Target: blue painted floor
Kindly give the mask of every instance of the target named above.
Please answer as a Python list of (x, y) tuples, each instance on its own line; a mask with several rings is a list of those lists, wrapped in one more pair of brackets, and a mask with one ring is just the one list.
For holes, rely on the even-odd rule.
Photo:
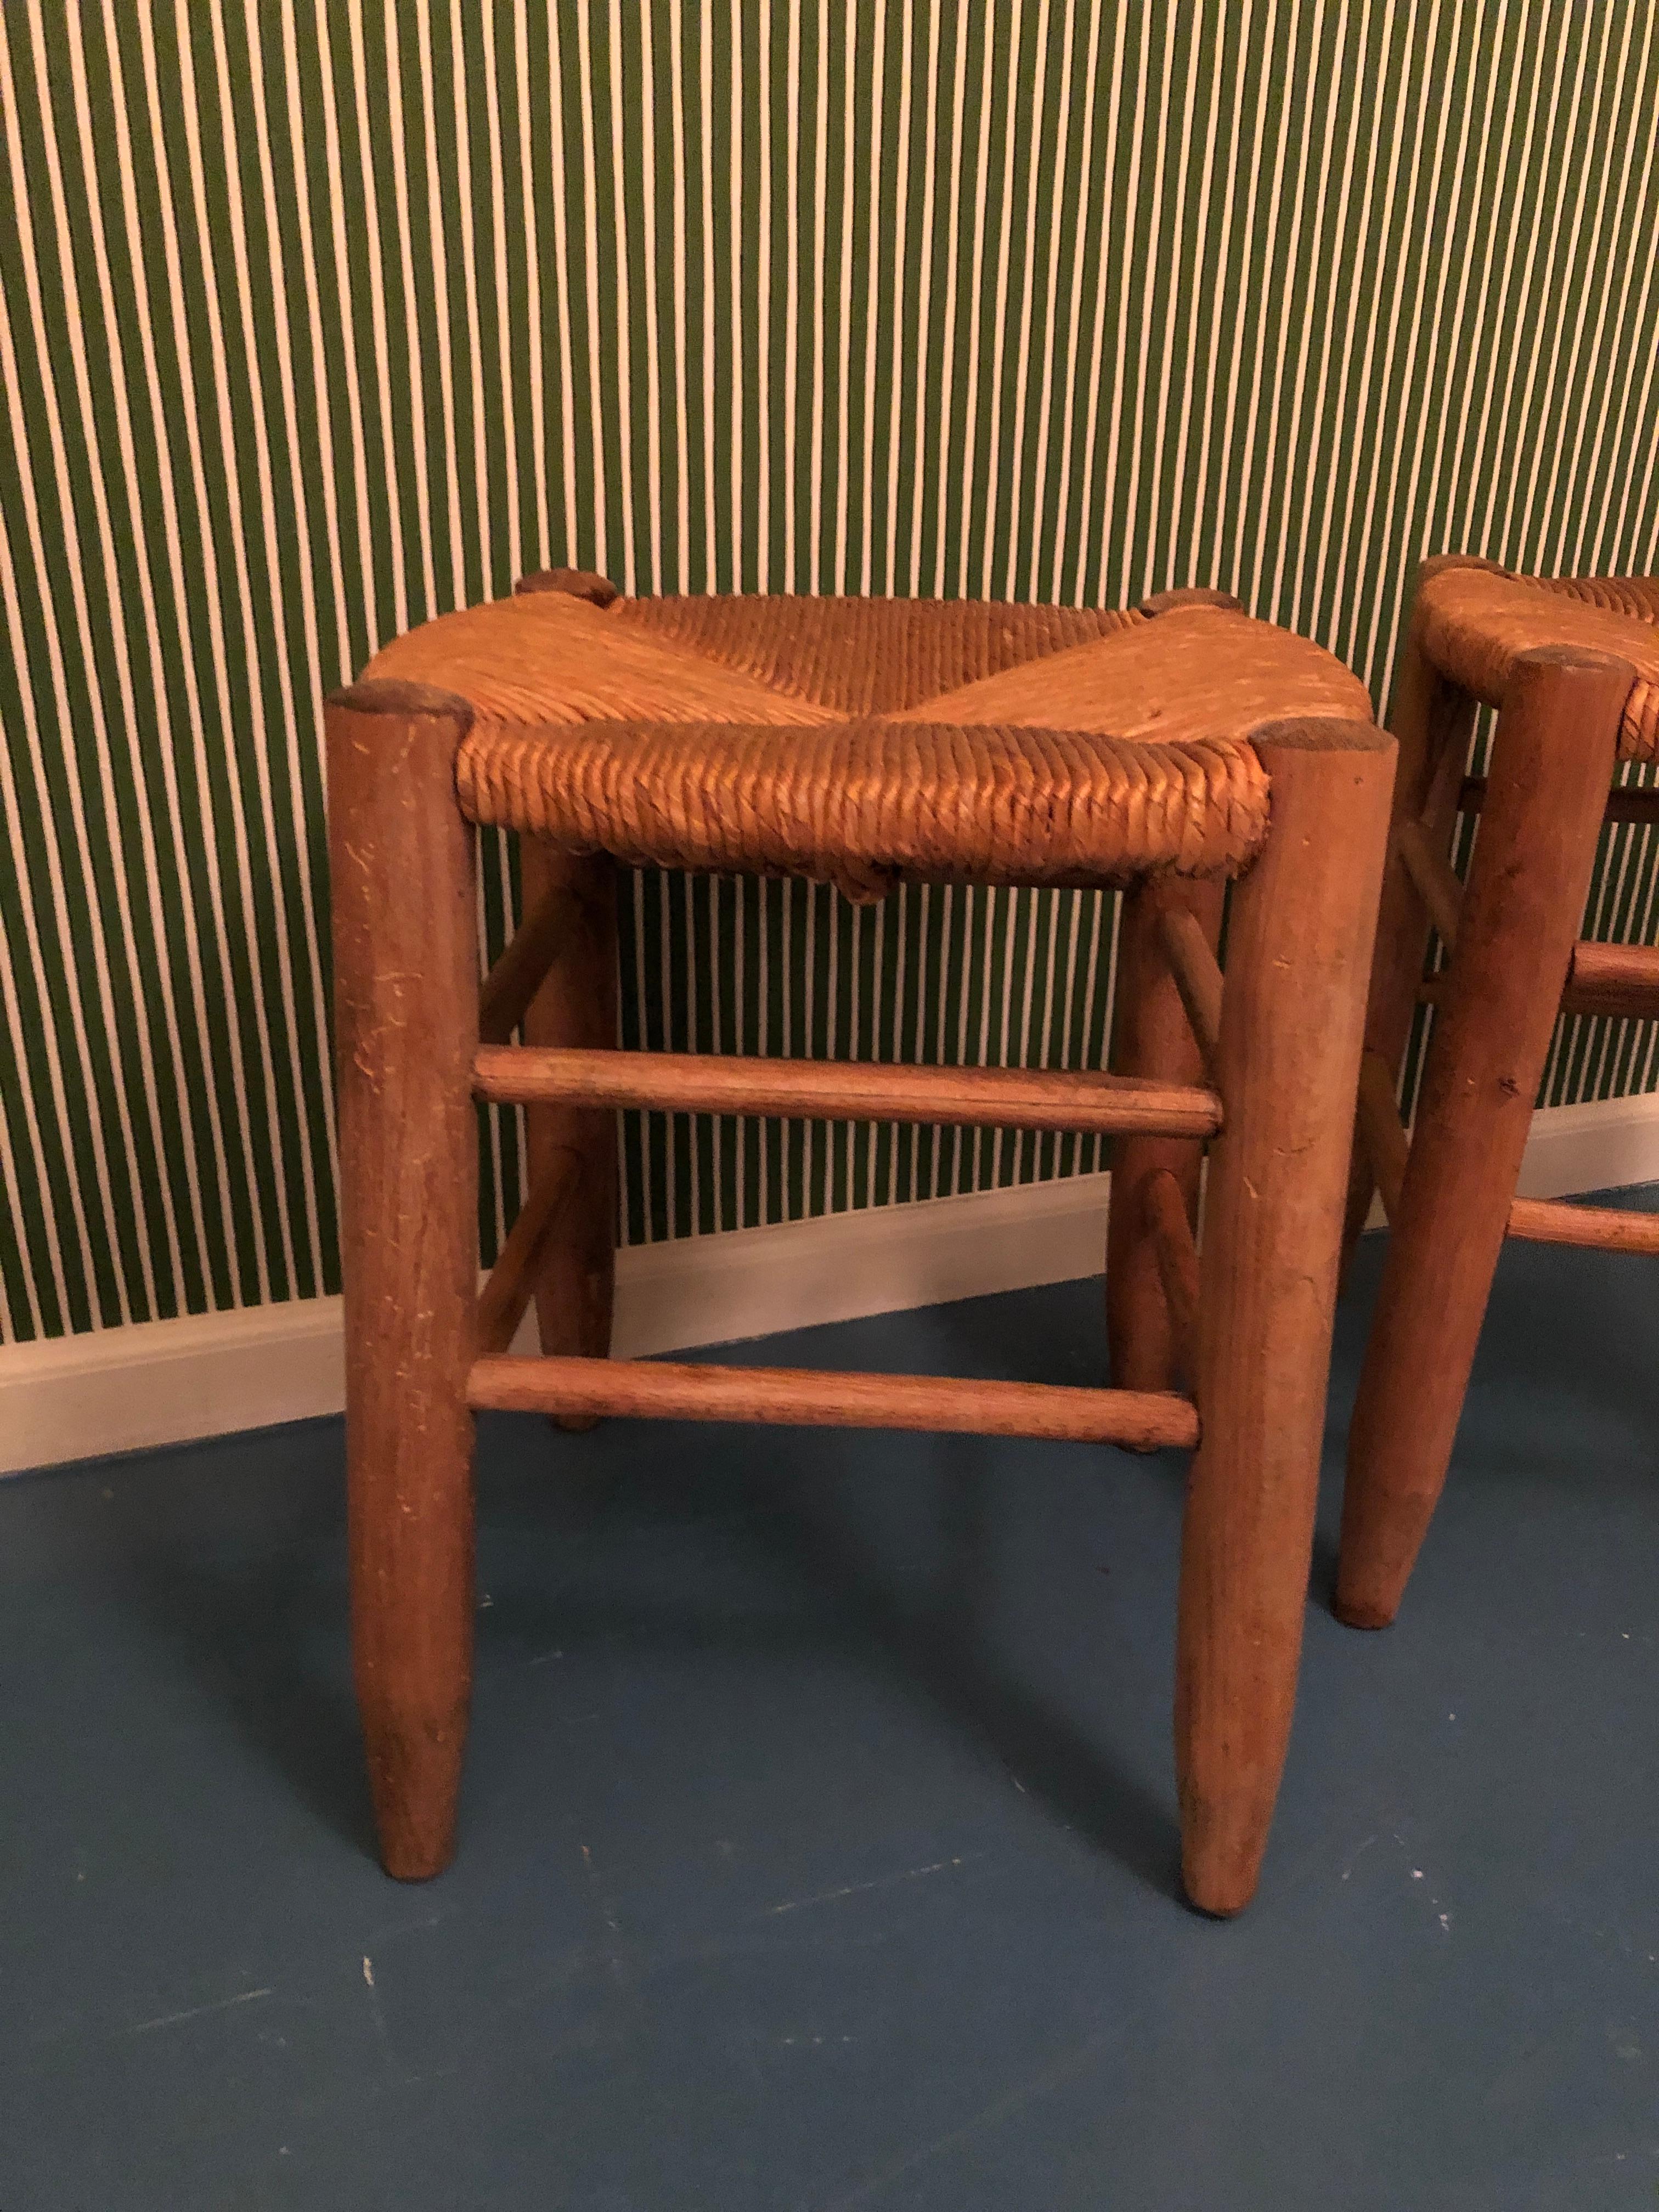
[[(1341, 1323), (1322, 1536), (1291, 1759), (1261, 1898), (1240, 1922), (1209, 1923), (1178, 1903), (1168, 1713), (1182, 1464), (1063, 1445), (612, 1425), (580, 1438), (501, 1416), (483, 1426), (479, 1674), (459, 1862), (430, 1887), (397, 1887), (374, 1867), (348, 1689), (338, 1425), (323, 1423), (0, 1485), (0, 2207), (6, 2212), (455, 2212), (1109, 2208), (1109, 2212), (1612, 2212), (1659, 2202), (1658, 1303), (1642, 1261), (1519, 1246), (1507, 1253), (1451, 1486), (1397, 1630), (1357, 1635), (1326, 1611), (1340, 1439), (1379, 1251), (1368, 1243)], [(823, 1330), (759, 1348), (769, 1358), (1085, 1381), (1097, 1375), (1100, 1285), (1088, 1282)]]

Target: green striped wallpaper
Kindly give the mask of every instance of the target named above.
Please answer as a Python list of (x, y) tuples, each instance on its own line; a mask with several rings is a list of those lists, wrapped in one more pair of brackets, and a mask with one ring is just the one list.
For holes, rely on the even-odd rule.
[[(798, 588), (1126, 601), (1174, 582), (1213, 582), (1322, 640), (1383, 690), (1408, 566), (1425, 549), (1462, 547), (1542, 571), (1659, 566), (1655, 241), (1659, 236), (1659, 13), (1650, 0), (5, 0), (0, 6), (0, 602), (5, 833), (16, 865), (0, 872), (0, 1284), (19, 1338), (328, 1291), (336, 1287), (319, 698), (395, 630), (554, 562), (600, 568), (634, 590)], [(656, 1043), (1078, 1063), (1103, 1051), (1114, 914), (1101, 898), (912, 891), (866, 912), (804, 887), (643, 878), (624, 888), (625, 1032)], [(633, 1242), (1095, 1166), (1093, 1148), (1006, 1136), (654, 1121), (623, 1129)], [(1595, 1022), (1562, 1032), (1547, 1085), (1556, 1101), (1653, 1086), (1653, 1031)], [(1656, 857), (1646, 832), (1611, 842), (1591, 917), (1604, 934), (1653, 935)], [(485, 1238), (515, 1200), (517, 1131), (489, 1123)], [(513, 898), (511, 853), (486, 845), (480, 927), (498, 941)]]

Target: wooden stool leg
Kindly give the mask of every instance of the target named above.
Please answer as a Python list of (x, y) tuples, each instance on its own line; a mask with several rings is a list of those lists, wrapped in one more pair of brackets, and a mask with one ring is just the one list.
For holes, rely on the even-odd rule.
[(369, 681), (334, 697), (327, 707), (345, 1330), (349, 1543), (355, 1671), (381, 1853), (387, 1872), (404, 1880), (435, 1875), (452, 1854), (469, 1702), (473, 1616), (472, 1419), (465, 1402), (477, 1303), (477, 1123), (470, 1088), (479, 989), (474, 901), (474, 834), (457, 806), (453, 763), (471, 715), (465, 702), (422, 685)]
[(1275, 725), (1254, 737), (1273, 782), (1268, 845), (1234, 892), (1218, 1053), (1226, 1123), (1211, 1149), (1201, 1250), (1198, 1401), (1201, 1437), (1188, 1480), (1179, 1603), (1176, 1735), (1186, 1889), (1194, 1904), (1217, 1915), (1241, 1910), (1255, 1890), (1289, 1738), (1311, 1553), (1352, 1116), (1394, 764), (1394, 743), (1370, 725), (1317, 721)]
[[(617, 1139), (614, 1112), (605, 1109), (536, 1106), (526, 1108), (528, 1165), (532, 1183), (549, 1171), (560, 1151), (573, 1151), (580, 1161), (576, 1185), (546, 1243), (536, 1296), (543, 1353), (605, 1357), (611, 1350), (617, 1216)], [(574, 858), (527, 836), (520, 839), (522, 893), (526, 906), (556, 886), (573, 895), (579, 920), (555, 957), (522, 1022), (526, 1045), (614, 1048), (617, 1041), (617, 870), (608, 858)], [(580, 1429), (594, 1425), (585, 1419), (564, 1420), (561, 1425)]]
[[(1137, 1136), (1118, 1139), (1114, 1150), (1106, 1262), (1106, 1300), (1111, 1380), (1115, 1388), (1160, 1392), (1176, 1387), (1172, 1331), (1146, 1211), (1147, 1188), (1160, 1171), (1172, 1172), (1182, 1189), (1190, 1222), (1196, 1223), (1202, 1144), (1188, 1139)], [(1220, 883), (1167, 878), (1138, 884), (1125, 894), (1118, 943), (1112, 1065), (1115, 1073), (1188, 1084), (1208, 1080), (1200, 1052), (1158, 938), (1158, 916), (1167, 908), (1183, 908), (1198, 920), (1213, 949), (1218, 939), (1225, 890)]]
[[(1421, 647), (1414, 620), (1407, 631), (1391, 721), (1399, 748), (1390, 833), (1410, 821), (1422, 821), (1437, 851), (1449, 841), (1474, 724), (1475, 703), (1437, 672)], [(1419, 898), (1394, 847), (1392, 834), (1384, 872), (1366, 1016), (1364, 1049), (1381, 1056), (1396, 1080), (1411, 1031), (1431, 930)], [(1376, 1184), (1364, 1139), (1352, 1146), (1344, 1235), (1344, 1271), (1366, 1222)], [(1424, 562), (1419, 580), (1449, 566), (1492, 566), (1453, 556)]]
[(1494, 742), (1486, 799), (1458, 921), (1457, 944), (1430, 1047), (1407, 1168), (1351, 1425), (1336, 1611), (1350, 1625), (1378, 1628), (1392, 1621), (1443, 1486), (1594, 860), (1632, 670), (1608, 656), (1542, 647), (1516, 660)]
[[(550, 1170), (562, 1149), (575, 1152), (580, 1163), (576, 1184), (546, 1243), (537, 1291), (538, 1331), (543, 1353), (606, 1358), (611, 1352), (618, 1200), (615, 1115), (611, 1110), (545, 1106), (526, 1108), (526, 1159), (532, 1185)], [(560, 948), (525, 1017), (520, 1031), (526, 1045), (612, 1048), (617, 1043), (617, 865), (606, 857), (575, 858), (526, 835), (519, 840), (523, 908), (556, 887), (574, 896), (581, 920), (568, 942)], [(532, 573), (517, 580), (515, 592), (562, 592), (605, 608), (618, 596), (616, 584), (592, 572), (559, 569)], [(590, 1418), (561, 1418), (558, 1425), (579, 1431), (595, 1425)]]

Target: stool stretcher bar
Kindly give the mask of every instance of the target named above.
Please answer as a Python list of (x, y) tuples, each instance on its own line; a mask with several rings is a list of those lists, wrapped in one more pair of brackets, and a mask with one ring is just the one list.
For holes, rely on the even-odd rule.
[(479, 1033), (485, 1044), (502, 1046), (519, 1024), (556, 957), (581, 925), (580, 904), (562, 884), (555, 884), (530, 906), (511, 940), (494, 963), (480, 990)]
[[(1659, 1255), (1659, 1215), (1516, 1197), (1510, 1202), (1504, 1234), (1511, 1239)], [(1397, 1212), (1408, 1153), (1407, 1137), (1400, 1121), (1387, 1063), (1378, 1054), (1367, 1053), (1361, 1062), (1358, 1133), (1367, 1152), (1386, 1215), (1392, 1223)]]
[(1158, 914), (1158, 939), (1210, 1082), (1215, 1084), (1224, 994), (1224, 977), (1204, 928), (1189, 909), (1166, 907)]
[(1200, 1281), (1199, 1258), (1188, 1213), (1185, 1194), (1175, 1174), (1164, 1169), (1152, 1176), (1145, 1188), (1144, 1208), (1169, 1317), (1176, 1366), (1189, 1389), (1196, 1378)]
[(1612, 1208), (1583, 1206), (1577, 1204), (1516, 1198), (1510, 1203), (1507, 1236), (1522, 1241), (1553, 1243), (1605, 1250), (1659, 1255), (1659, 1216)]
[(1583, 1012), (1640, 1018), (1659, 1016), (1659, 948), (1581, 940), (1574, 947), (1566, 989)]
[(477, 1345), (485, 1352), (505, 1352), (534, 1295), (538, 1265), (564, 1206), (575, 1192), (580, 1171), (579, 1156), (569, 1148), (561, 1148), (530, 1191), (479, 1297), (477, 1330)]
[[(1609, 793), (1603, 817), (1607, 823), (1659, 825), (1659, 788), (1613, 786)], [(1456, 811), (1463, 814), (1479, 814), (1486, 804), (1489, 780), (1483, 776), (1465, 778), (1460, 788)]]
[(1136, 1133), (1202, 1139), (1218, 1134), (1224, 1121), (1221, 1098), (1212, 1089), (1091, 1072), (925, 1066), (617, 1050), (483, 1047), (474, 1060), (473, 1086), (477, 1097), (498, 1103), (547, 1103), (803, 1118), (886, 1121), (1109, 1133)]
[[(1659, 948), (1581, 940), (1575, 945), (1559, 1006), (1561, 1013), (1628, 1018), (1659, 1018)], [(1447, 978), (1443, 972), (1423, 981), (1417, 994), (1420, 1003), (1440, 1004), (1444, 999)]]
[(474, 1410), (531, 1411), (589, 1419), (612, 1416), (979, 1433), (1191, 1450), (1199, 1442), (1199, 1417), (1191, 1401), (1172, 1393), (1135, 1392), (990, 1380), (711, 1365), (589, 1358), (486, 1356), (472, 1363), (466, 1401)]
[(1422, 822), (1408, 819), (1395, 832), (1398, 854), (1436, 929), (1449, 950), (1455, 945), (1464, 888), (1445, 858), (1431, 845)]
[(1365, 1149), (1386, 1218), (1392, 1222), (1397, 1212), (1408, 1158), (1408, 1139), (1399, 1116), (1393, 1076), (1386, 1060), (1379, 1054), (1367, 1051), (1362, 1057), (1358, 1085), (1358, 1136)]

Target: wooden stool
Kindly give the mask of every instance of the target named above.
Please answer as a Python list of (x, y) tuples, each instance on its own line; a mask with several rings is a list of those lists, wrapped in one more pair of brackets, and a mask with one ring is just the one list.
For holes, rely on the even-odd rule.
[[(563, 573), (526, 580), (515, 599), (442, 617), (392, 643), (329, 708), (355, 1663), (384, 1860), (397, 1876), (430, 1876), (451, 1856), (465, 1728), (473, 1619), (471, 1457), (474, 1408), (536, 1409), (574, 1424), (607, 1414), (951, 1430), (1195, 1450), (1183, 1538), (1176, 1731), (1186, 1886), (1199, 1905), (1231, 1913), (1252, 1894), (1286, 1748), (1305, 1601), (1353, 1097), (1394, 759), (1359, 683), (1322, 650), (1249, 618), (1218, 593), (1174, 593), (1121, 614), (988, 604), (761, 598), (621, 600), (604, 579)], [(1119, 1138), (1109, 1240), (1112, 1389), (610, 1360), (617, 1107), (1108, 1132)], [(902, 878), (1130, 888), (1122, 923), (1115, 1073), (989, 1070), (627, 1052), (616, 1049), (616, 864), (809, 876), (872, 899)], [(482, 1293), (477, 1290), (476, 1098), (528, 1106), (530, 1194)], [(526, 909), (518, 933), (480, 988), (474, 923), (474, 823), (522, 833)], [(1225, 989), (1215, 955), (1224, 880), (1236, 874)], [(506, 1356), (533, 1296), (544, 1356)], [(1201, 1256), (1193, 1237), (1200, 1152), (1211, 1145)]]
[[(1505, 1237), (1659, 1253), (1659, 1218), (1516, 1198), (1521, 1162), (1557, 1012), (1659, 1016), (1659, 950), (1577, 941), (1603, 821), (1659, 822), (1659, 792), (1608, 789), (1617, 762), (1659, 758), (1659, 578), (1527, 580), (1479, 560), (1431, 559), (1422, 568), (1399, 685), (1400, 762), (1391, 846), (1370, 989), (1347, 1231), (1352, 1243), (1379, 1187), (1391, 1237), (1351, 1429), (1336, 1611), (1352, 1625), (1376, 1628), (1392, 1621), (1444, 1480), (1497, 1261)], [(1437, 1006), (1409, 1151), (1395, 1104), (1397, 1073), (1418, 1000)], [(1465, 776), (1477, 702), (1499, 708), (1487, 777)], [(1460, 885), (1446, 857), (1455, 817), (1469, 811), (1480, 820), (1467, 882)], [(1441, 973), (1423, 981), (1431, 927), (1449, 956)]]

